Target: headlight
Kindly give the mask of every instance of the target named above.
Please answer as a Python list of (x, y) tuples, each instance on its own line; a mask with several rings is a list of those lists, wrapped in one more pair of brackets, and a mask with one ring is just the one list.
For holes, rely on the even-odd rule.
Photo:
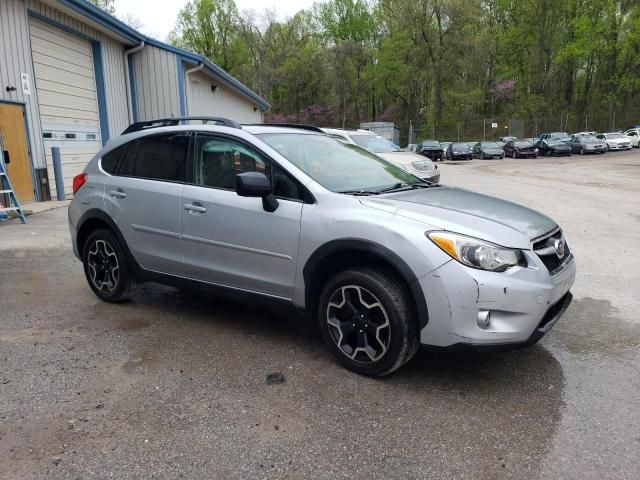
[(446, 253), (456, 260), (465, 265), (474, 268), (498, 272), (502, 272), (513, 266), (527, 266), (526, 260), (521, 250), (506, 248), (471, 237), (448, 232), (432, 232), (426, 233), (427, 237)]
[(431, 162), (425, 161), (415, 161), (417, 162), (412, 162), (412, 165), (416, 170), (421, 171), (431, 171), (435, 169), (435, 165)]
[(539, 152), (538, 148), (535, 148), (534, 151), (534, 153), (539, 153)]

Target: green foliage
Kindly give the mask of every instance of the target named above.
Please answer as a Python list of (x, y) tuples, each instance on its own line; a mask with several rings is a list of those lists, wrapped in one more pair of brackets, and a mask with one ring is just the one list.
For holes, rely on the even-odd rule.
[[(524, 119), (526, 136), (546, 129), (581, 130), (622, 128), (640, 121), (640, 2), (629, 0), (333, 0), (317, 3), (284, 22), (276, 20), (274, 12), (239, 14), (233, 0), (192, 0), (179, 14), (173, 39), (175, 44), (204, 54), (269, 99), (272, 104), (272, 119), (291, 121), (322, 121), (324, 125), (356, 127), (362, 121), (393, 119), (406, 134), (410, 120), (421, 138), (433, 135), (442, 139), (481, 138), (484, 121), (507, 125), (510, 119)], [(503, 135), (503, 130), (486, 132), (491, 136)]]
[(113, 15), (115, 14), (115, 11), (114, 0), (89, 0), (89, 1), (103, 10), (107, 13)]

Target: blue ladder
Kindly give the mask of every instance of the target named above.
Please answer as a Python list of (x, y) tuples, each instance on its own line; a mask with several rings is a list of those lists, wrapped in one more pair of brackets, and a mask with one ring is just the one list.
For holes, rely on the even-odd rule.
[(2, 137), (0, 135), (0, 199), (2, 195), (8, 195), (9, 199), (8, 205), (0, 206), (0, 220), (10, 211), (14, 211), (20, 219), (22, 224), (26, 223), (25, 217), (13, 189), (8, 175), (4, 157), (4, 153), (2, 141)]

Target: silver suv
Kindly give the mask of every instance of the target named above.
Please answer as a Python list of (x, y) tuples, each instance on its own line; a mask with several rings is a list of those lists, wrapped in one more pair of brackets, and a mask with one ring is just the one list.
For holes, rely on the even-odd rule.
[(331, 352), (346, 367), (363, 375), (380, 376), (390, 373), (412, 358), (421, 344), (433, 347), (468, 347), (483, 350), (532, 345), (552, 327), (570, 303), (576, 264), (558, 225), (547, 216), (513, 203), (461, 189), (426, 182), (358, 147), (341, 142), (313, 127), (241, 126), (224, 119), (209, 119), (208, 124), (189, 124), (184, 118), (134, 124), (100, 151), (74, 180), (74, 198), (68, 209), (74, 253), (82, 260), (88, 283), (98, 297), (114, 303), (132, 296), (137, 282), (152, 281), (178, 286), (204, 287), (246, 299), (261, 299), (294, 307), (316, 321)]

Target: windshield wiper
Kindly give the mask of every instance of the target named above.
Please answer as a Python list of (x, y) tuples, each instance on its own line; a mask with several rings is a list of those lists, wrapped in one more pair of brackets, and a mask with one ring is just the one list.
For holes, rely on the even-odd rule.
[(338, 193), (357, 196), (365, 196), (374, 195), (378, 194), (378, 192), (368, 191), (360, 189), (356, 189), (354, 190), (343, 190), (336, 192)]
[(375, 193), (389, 193), (394, 192), (407, 191), (418, 188), (430, 188), (439, 184), (425, 181), (422, 182), (413, 184), (401, 183), (400, 182), (390, 187), (382, 189), (376, 190)]

